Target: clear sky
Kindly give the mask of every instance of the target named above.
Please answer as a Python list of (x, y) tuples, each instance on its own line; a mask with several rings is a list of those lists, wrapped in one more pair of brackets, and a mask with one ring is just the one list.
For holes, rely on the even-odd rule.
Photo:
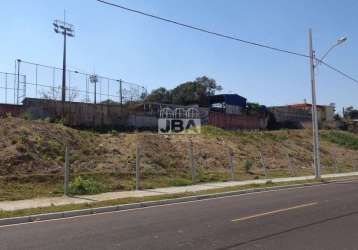
[[(64, 8), (67, 13), (67, 20), (75, 25), (76, 37), (70, 40), (68, 46), (68, 64), (73, 69), (100, 74), (142, 84), (150, 90), (162, 86), (169, 88), (188, 80), (204, 75), (215, 78), (227, 93), (237, 93), (246, 97), (251, 101), (267, 105), (282, 105), (310, 100), (309, 66), (307, 59), (278, 53), (215, 37), (130, 13), (100, 3), (94, 0), (1, 0), (1, 16), (0, 71), (13, 72), (16, 58), (48, 65), (61, 66), (62, 54), (62, 39), (52, 31), (52, 21), (57, 18), (62, 18)], [(312, 27), (314, 34), (314, 45), (318, 55), (322, 55), (340, 36), (348, 36), (348, 41), (333, 51), (327, 58), (327, 62), (358, 78), (358, 1), (354, 0), (270, 0), (125, 0), (108, 0), (119, 4), (183, 22), (260, 43), (308, 54), (308, 29)], [(358, 85), (321, 66), (317, 72), (318, 102), (322, 104), (336, 103), (339, 108), (350, 105), (358, 107)]]

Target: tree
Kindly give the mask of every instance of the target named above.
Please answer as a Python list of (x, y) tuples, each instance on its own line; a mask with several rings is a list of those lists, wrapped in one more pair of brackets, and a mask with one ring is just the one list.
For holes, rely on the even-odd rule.
[(344, 112), (344, 117), (351, 119), (358, 119), (358, 110), (354, 109), (354, 107), (350, 106), (351, 107), (347, 107)]
[(197, 77), (194, 81), (189, 81), (181, 84), (171, 90), (166, 90), (168, 89), (162, 87), (155, 90), (153, 90), (151, 94), (147, 96), (145, 100), (151, 102), (165, 103), (181, 105), (185, 105), (198, 104), (201, 106), (208, 106), (208, 102), (209, 96), (215, 95), (215, 91), (221, 91), (222, 87), (216, 83), (215, 79), (208, 78), (207, 76)]
[(145, 97), (145, 101), (150, 102), (166, 103), (167, 104), (171, 103), (171, 95), (170, 91), (169, 91), (165, 88), (164, 87), (160, 87), (160, 88), (153, 90), (149, 95)]
[(107, 99), (105, 100), (100, 102), (100, 104), (115, 105), (120, 105), (120, 103), (111, 99)]
[(221, 91), (222, 87), (216, 83), (215, 79), (208, 78), (206, 75), (201, 77), (197, 78), (193, 81), (186, 82), (178, 86), (172, 90), (172, 99), (174, 104), (183, 105), (198, 104), (201, 106), (208, 106), (209, 96), (214, 96), (216, 91)]

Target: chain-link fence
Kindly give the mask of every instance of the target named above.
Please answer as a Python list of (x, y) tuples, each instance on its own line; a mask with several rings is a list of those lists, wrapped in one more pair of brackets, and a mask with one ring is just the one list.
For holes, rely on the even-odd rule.
[[(63, 70), (60, 68), (20, 60), (16, 60), (15, 65), (15, 74), (5, 73), (1, 82), (1, 97), (0, 102), (12, 104), (21, 104), (24, 98), (38, 98), (50, 100), (62, 100), (62, 80)], [(88, 103), (100, 103), (121, 104), (142, 99), (146, 96), (147, 90), (142, 86), (119, 79), (115, 79), (95, 74), (89, 74), (74, 70), (66, 70), (66, 101)]]
[(26, 93), (25, 91), (26, 89), (26, 77), (23, 75), (18, 75), (13, 73), (1, 72), (0, 73), (0, 103), (9, 104), (16, 104), (21, 101), (25, 97)]

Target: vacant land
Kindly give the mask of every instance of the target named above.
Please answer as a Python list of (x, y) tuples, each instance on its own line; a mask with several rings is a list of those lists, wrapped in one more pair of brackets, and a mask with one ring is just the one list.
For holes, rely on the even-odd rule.
[[(9, 117), (0, 120), (0, 200), (31, 198), (29, 197), (61, 195), (65, 145), (70, 147), (71, 179), (80, 176), (73, 185), (90, 185), (93, 192), (134, 189), (134, 174), (137, 144), (141, 145), (141, 166), (143, 181), (143, 188), (148, 188), (191, 184), (190, 160), (188, 156), (190, 141), (193, 145), (194, 161), (197, 168), (197, 181), (224, 181), (231, 178), (229, 158), (229, 151), (233, 152), (235, 179), (245, 179), (264, 178), (263, 163), (267, 167), (269, 176), (275, 177), (312, 174), (311, 130), (251, 131), (240, 132), (226, 131), (212, 127), (204, 127), (201, 135), (191, 136), (178, 135), (174, 136), (159, 135), (154, 132), (124, 133), (113, 131), (106, 133), (68, 128), (61, 124), (44, 121), (30, 121), (25, 119)], [(323, 130), (321, 134), (321, 155), (324, 172), (352, 171), (358, 164), (358, 136), (351, 133), (333, 130)], [(90, 180), (88, 184), (83, 180)]]

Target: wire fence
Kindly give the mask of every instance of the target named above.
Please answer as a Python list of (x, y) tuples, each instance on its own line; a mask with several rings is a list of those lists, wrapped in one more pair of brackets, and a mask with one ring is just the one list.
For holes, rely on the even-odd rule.
[(1, 72), (0, 73), (0, 103), (11, 104), (17, 104), (20, 100), (24, 98), (26, 86), (25, 85), (26, 81), (26, 77), (23, 75), (18, 75), (13, 73)]
[[(24, 61), (19, 59), (15, 61), (15, 71), (13, 74), (5, 73), (0, 82), (2, 91), (0, 99), (0, 103), (17, 104), (21, 104), (24, 98), (39, 98), (51, 100), (62, 100), (62, 79), (63, 71), (61, 68)], [(115, 79), (95, 74), (90, 74), (72, 70), (66, 70), (66, 101), (88, 103), (99, 103), (124, 104), (128, 102), (137, 101), (144, 98), (147, 94), (147, 90), (142, 86), (138, 84), (132, 83), (119, 79)]]
[[(153, 148), (140, 141), (135, 141), (127, 150), (128, 158), (122, 162), (125, 167), (115, 167), (107, 168), (103, 165), (111, 164), (109, 159), (103, 159), (95, 163), (91, 157), (83, 158), (79, 163), (79, 150), (75, 148), (75, 141), (70, 145), (63, 142), (62, 153), (60, 166), (56, 172), (43, 173), (33, 174), (20, 173), (0, 176), (0, 180), (8, 185), (12, 182), (19, 182), (25, 185), (28, 181), (32, 185), (43, 185), (53, 193), (59, 193), (65, 191), (67, 195), (74, 191), (70, 188), (78, 177), (93, 181), (103, 188), (98, 190), (101, 192), (127, 190), (140, 190), (172, 186), (183, 186), (201, 183), (253, 180), (264, 180), (269, 181), (275, 178), (281, 178), (305, 176), (314, 176), (314, 166), (308, 163), (313, 161), (312, 156), (307, 156), (306, 163), (302, 162), (302, 152), (286, 149), (279, 153), (272, 155), (266, 147), (249, 153), (237, 147), (223, 144), (219, 152), (211, 152), (184, 136), (183, 143), (179, 148), (163, 153), (164, 161), (160, 162), (153, 154)], [(322, 154), (322, 174), (353, 172), (358, 170), (358, 159), (355, 155), (345, 156), (345, 151), (338, 152), (334, 149), (328, 154)], [(208, 163), (219, 157), (218, 164), (213, 167), (208, 167)], [(116, 158), (125, 153), (114, 150), (112, 158)], [(162, 140), (164, 136), (160, 136), (156, 141)], [(276, 160), (280, 161), (279, 165)]]

